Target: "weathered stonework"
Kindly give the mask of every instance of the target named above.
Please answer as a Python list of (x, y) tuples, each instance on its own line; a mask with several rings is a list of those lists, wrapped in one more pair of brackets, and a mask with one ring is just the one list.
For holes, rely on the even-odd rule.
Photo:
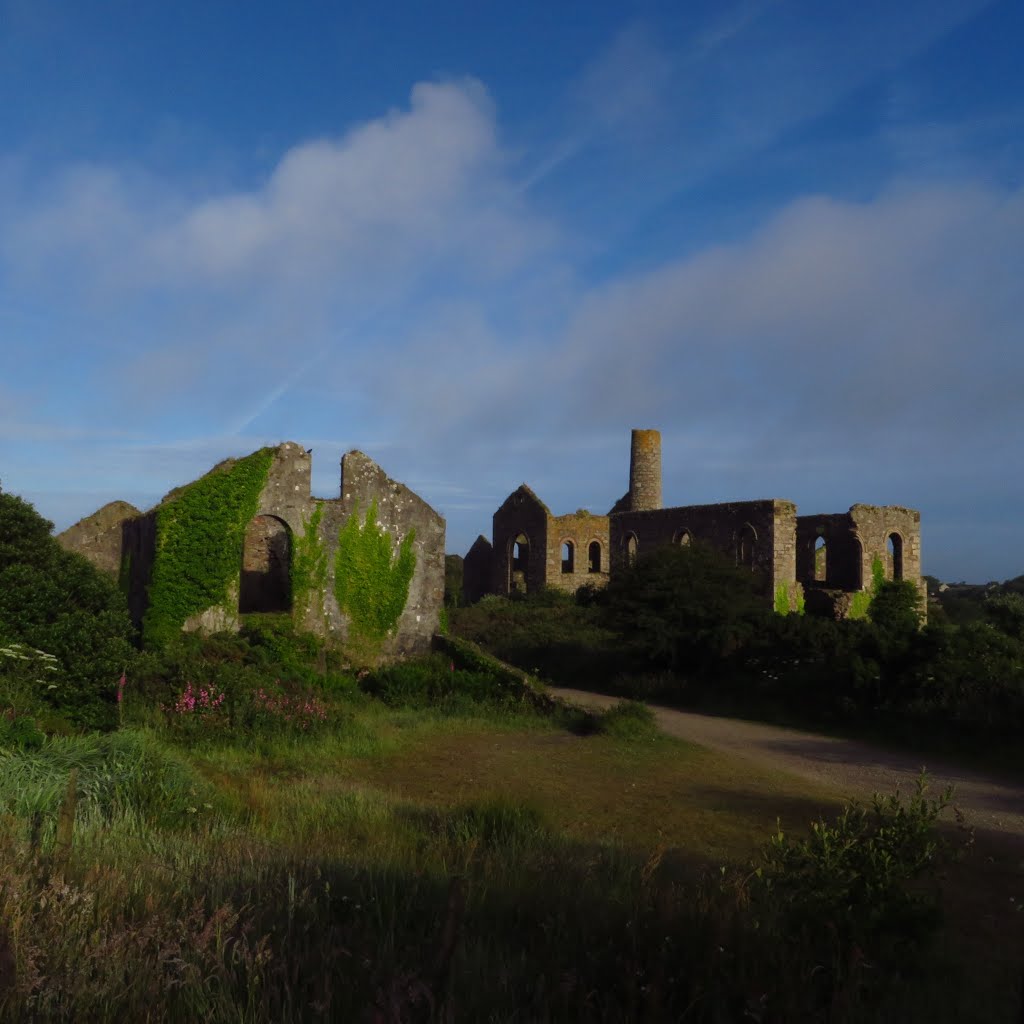
[[(188, 617), (182, 629), (206, 631), (237, 630), (246, 611), (289, 611), (298, 625), (343, 648), (350, 638), (350, 617), (339, 607), (335, 595), (335, 562), (339, 533), (353, 515), (363, 519), (374, 506), (377, 524), (391, 537), (394, 549), (412, 532), (415, 563), (406, 602), (395, 627), (373, 647), (374, 659), (385, 660), (427, 650), (438, 627), (444, 592), (445, 520), (406, 486), (388, 477), (372, 459), (354, 450), (341, 459), (341, 495), (335, 499), (316, 499), (311, 496), (311, 456), (301, 445), (286, 442), (275, 449), (255, 514), (248, 525), (237, 577), (229, 586), (227, 600)], [(81, 552), (106, 573), (123, 580), (134, 622), (141, 624), (147, 607), (155, 557), (158, 509), (177, 495), (173, 490), (156, 509), (141, 513), (123, 503), (113, 503), (58, 536), (64, 547)], [(315, 593), (302, 595), (294, 608), (290, 576), (297, 538), (303, 538), (319, 509), (315, 541), (324, 558), (325, 574)]]
[[(807, 592), (811, 607), (827, 605), (826, 614), (849, 615), (854, 594), (871, 586), (871, 565), (879, 559), (887, 578), (913, 580), (921, 587), (920, 513), (900, 507), (856, 504), (846, 513), (798, 517), (795, 503), (779, 499), (662, 508), (661, 439), (657, 430), (632, 431), (629, 489), (603, 517), (584, 512), (556, 517), (525, 483), (508, 497), (493, 516), (493, 547), (485, 550), (480, 537), (467, 558), (473, 557), (475, 580), (483, 580), (490, 560), (490, 592), (501, 594), (552, 587), (572, 592), (585, 583), (603, 585), (641, 552), (670, 544), (707, 543), (757, 575), (767, 602), (792, 611), (802, 606)], [(587, 553), (592, 543), (600, 554), (599, 568), (592, 573)], [(826, 553), (817, 555), (820, 573), (815, 568), (818, 539), (824, 537)], [(479, 581), (475, 586), (468, 599), (479, 597)]]

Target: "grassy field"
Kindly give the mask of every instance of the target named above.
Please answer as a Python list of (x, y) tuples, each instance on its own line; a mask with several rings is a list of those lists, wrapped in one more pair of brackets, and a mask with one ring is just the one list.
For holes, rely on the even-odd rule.
[[(954, 921), (923, 968), (875, 979), (870, 963), (850, 983), (853, 969), (751, 928), (748, 864), (780, 818), (787, 829), (804, 830), (813, 816), (838, 809), (839, 796), (783, 775), (752, 775), (747, 764), (657, 735), (628, 714), (588, 732), (572, 720), (469, 708), (446, 714), (355, 699), (335, 704), (330, 725), (314, 736), (180, 747), (152, 728), (50, 741), (39, 751), (0, 757), (0, 907), (0, 1012), (5, 1020), (460, 1020), (1013, 1020), (1021, 946), (1003, 886), (1019, 876), (997, 850), (952, 875)], [(820, 978), (830, 972), (848, 978), (823, 1003)], [(760, 1017), (770, 991), (774, 1016)]]

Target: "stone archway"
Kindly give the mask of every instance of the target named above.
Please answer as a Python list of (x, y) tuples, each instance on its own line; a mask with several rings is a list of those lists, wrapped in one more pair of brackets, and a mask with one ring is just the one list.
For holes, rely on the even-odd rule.
[(287, 612), (291, 610), (290, 562), (291, 540), (288, 527), (282, 520), (270, 515), (257, 515), (248, 523), (244, 541), (239, 594), (239, 612), (243, 614), (253, 612)]

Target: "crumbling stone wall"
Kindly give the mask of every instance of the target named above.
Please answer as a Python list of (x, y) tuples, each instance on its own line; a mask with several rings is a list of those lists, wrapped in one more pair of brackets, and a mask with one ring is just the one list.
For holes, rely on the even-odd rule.
[[(229, 584), (227, 600), (189, 617), (182, 628), (203, 630), (238, 629), (240, 611), (259, 610), (260, 605), (275, 604), (293, 612), (299, 626), (341, 646), (349, 640), (349, 620), (335, 598), (335, 560), (339, 532), (355, 514), (364, 517), (373, 505), (377, 523), (390, 537), (395, 548), (411, 534), (415, 562), (404, 607), (393, 630), (374, 649), (374, 658), (385, 659), (427, 650), (438, 627), (444, 592), (445, 520), (410, 489), (388, 477), (378, 465), (359, 451), (348, 452), (342, 459), (341, 495), (335, 499), (314, 499), (310, 492), (311, 456), (301, 445), (287, 442), (274, 449), (266, 480), (259, 494), (256, 514), (248, 524), (237, 577)], [(157, 539), (157, 508), (143, 513), (117, 502), (62, 534), (59, 539), (69, 548), (80, 551), (114, 576), (121, 574), (133, 619), (140, 626), (147, 607), (147, 589), (152, 579)], [(290, 569), (296, 541), (311, 532), (325, 569), (324, 579), (317, 584), (317, 593), (300, 608), (291, 607)], [(174, 490), (160, 504), (176, 499)]]

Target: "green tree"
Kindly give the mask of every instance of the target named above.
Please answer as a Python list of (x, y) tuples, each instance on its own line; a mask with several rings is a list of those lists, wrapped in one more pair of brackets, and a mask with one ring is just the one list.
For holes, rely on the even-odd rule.
[(883, 581), (878, 587), (868, 611), (869, 618), (880, 630), (891, 638), (908, 637), (917, 632), (920, 627), (922, 619), (921, 607), (922, 603), (920, 590), (912, 581)]
[(1024, 641), (1024, 596), (1015, 592), (1009, 592), (991, 597), (986, 600), (983, 607), (986, 620), (1001, 632), (1015, 640)]
[(764, 623), (768, 610), (763, 592), (763, 581), (748, 570), (734, 566), (715, 550), (701, 543), (684, 546), (668, 546), (641, 556), (635, 564), (612, 576), (603, 607), (606, 624), (618, 631), (627, 645), (646, 658), (652, 665), (672, 671), (708, 671), (725, 660)]

